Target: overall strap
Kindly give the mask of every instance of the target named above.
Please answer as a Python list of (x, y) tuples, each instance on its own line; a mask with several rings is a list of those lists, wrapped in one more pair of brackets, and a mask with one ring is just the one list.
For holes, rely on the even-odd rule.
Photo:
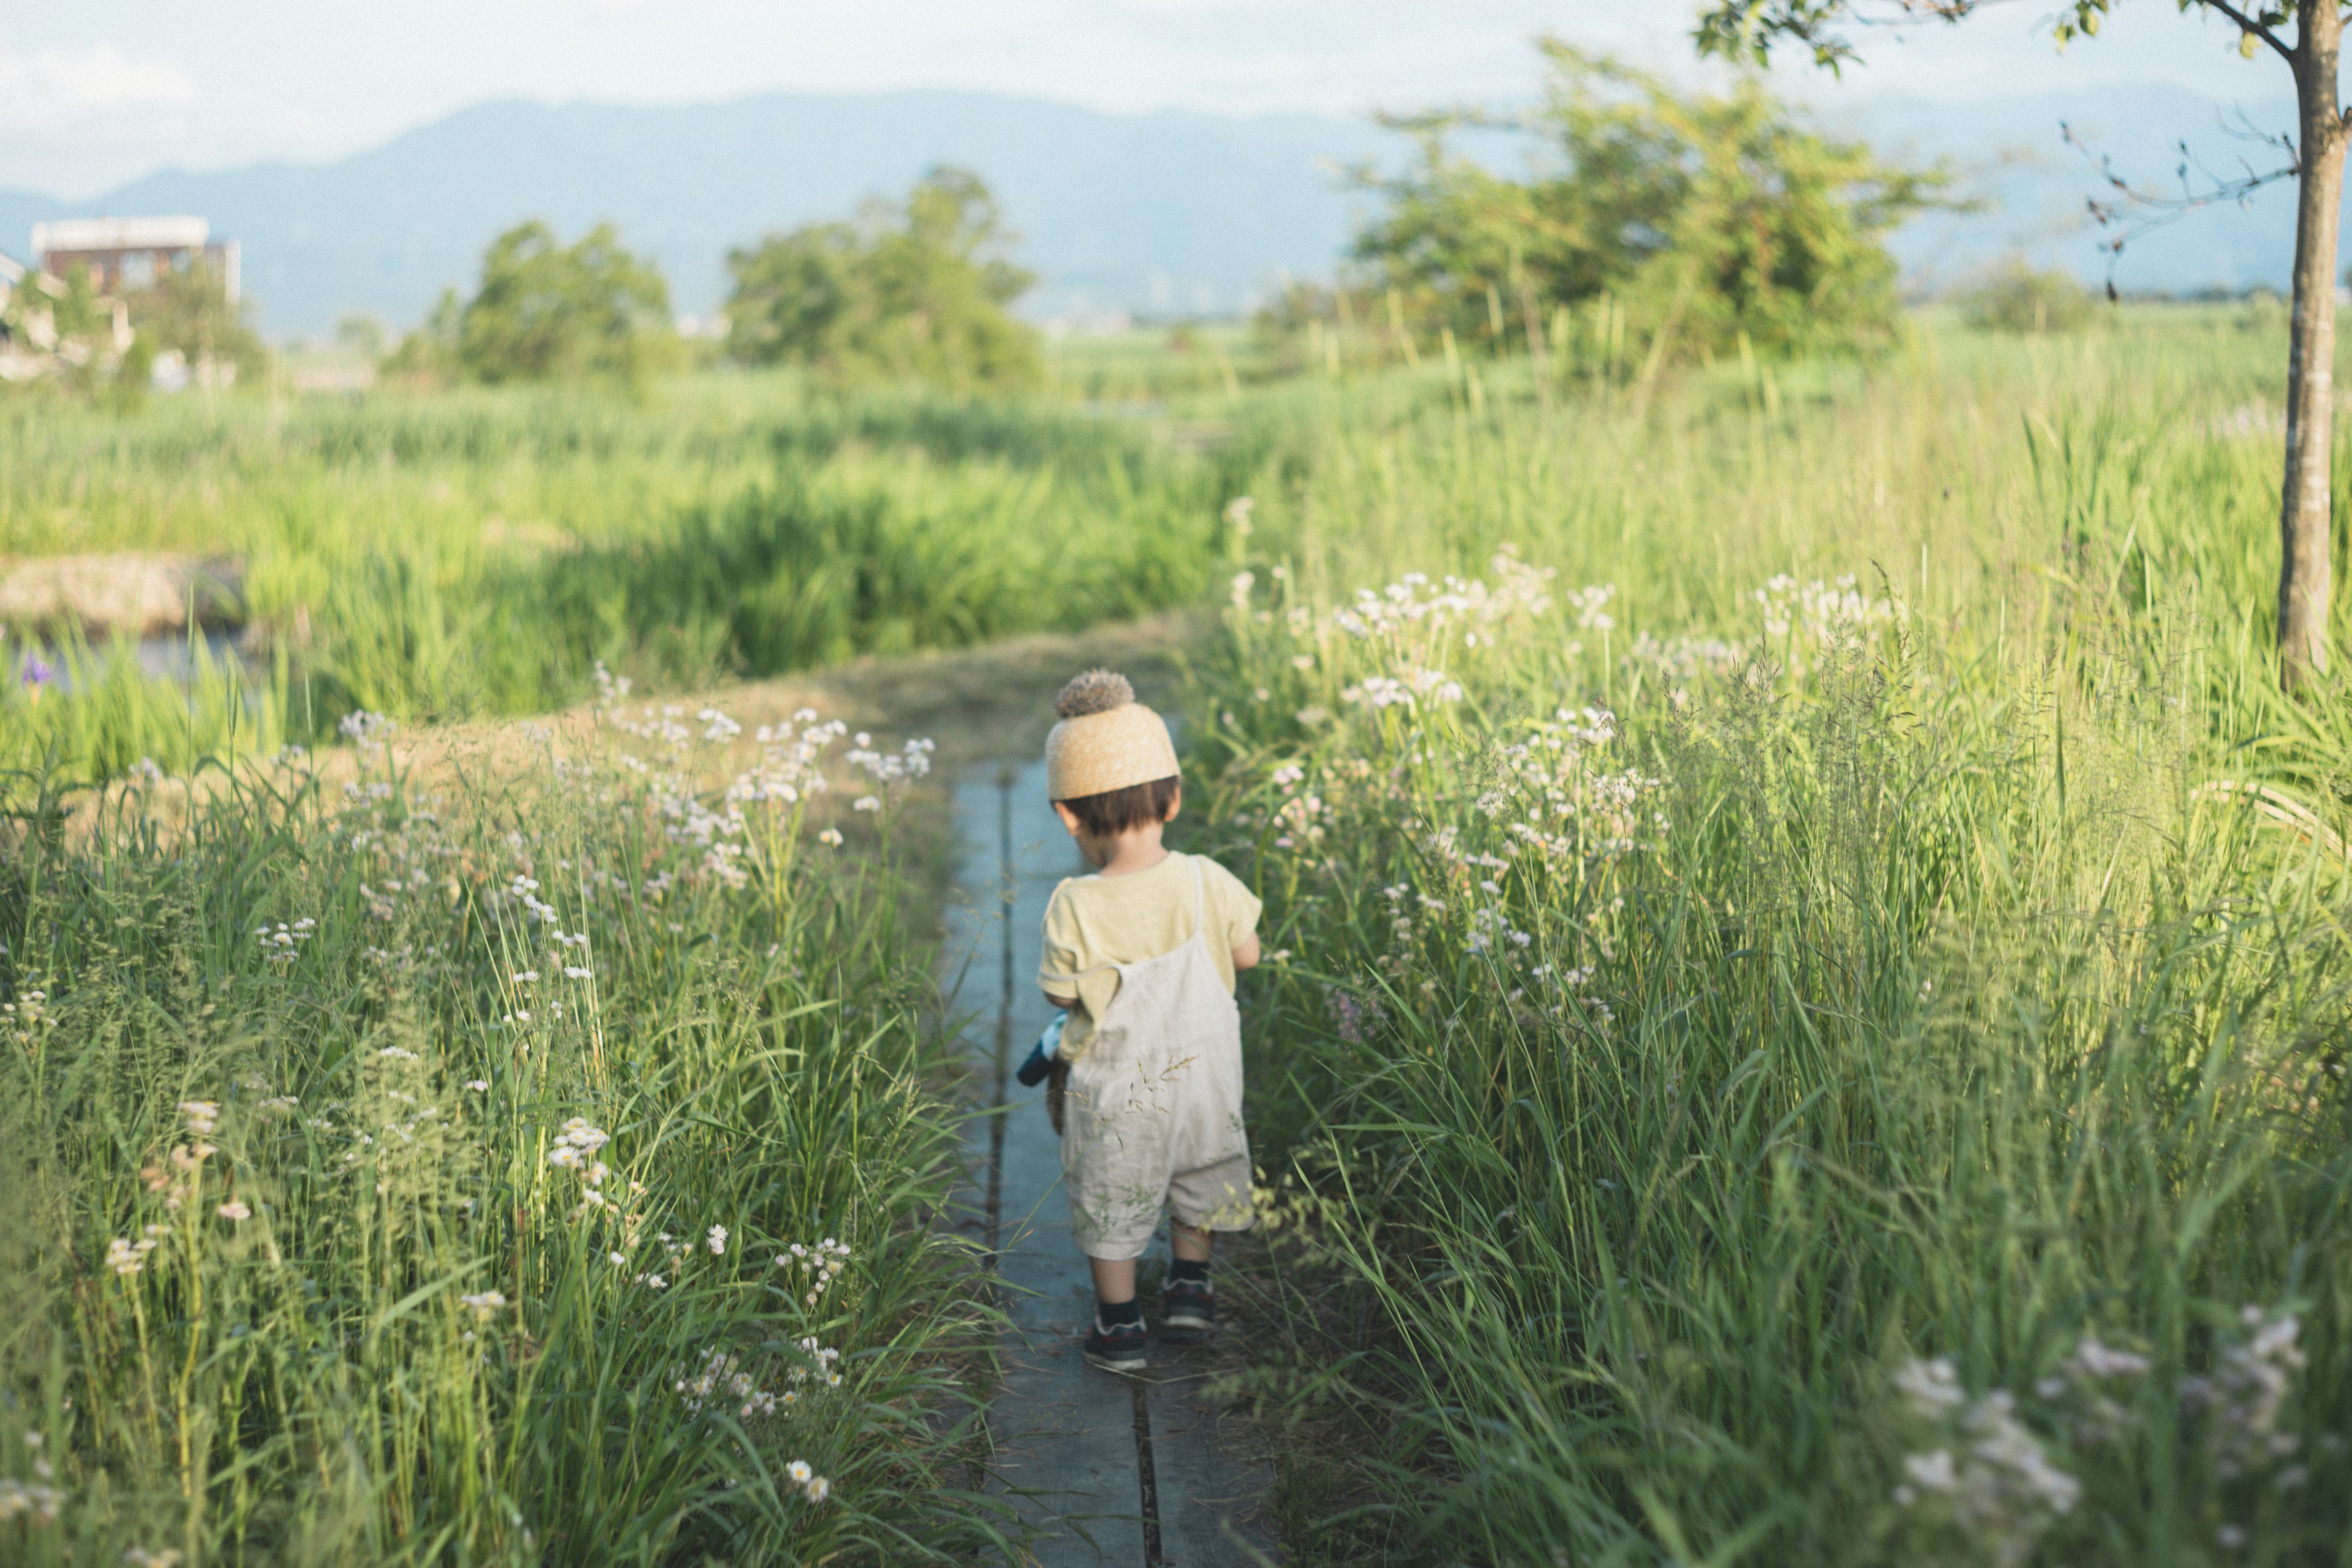
[(1201, 858), (1193, 856), (1196, 881), (1196, 934), (1205, 937), (1205, 874)]

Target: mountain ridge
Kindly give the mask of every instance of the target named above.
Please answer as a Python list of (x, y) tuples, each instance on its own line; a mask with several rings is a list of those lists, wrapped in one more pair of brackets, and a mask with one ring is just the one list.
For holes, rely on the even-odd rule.
[[(1050, 100), (925, 89), (881, 94), (764, 93), (717, 103), (644, 106), (497, 100), (465, 108), (364, 151), (319, 164), (279, 160), (227, 170), (157, 170), (83, 202), (0, 190), (0, 249), (20, 250), (31, 224), (47, 218), (161, 211), (201, 213), (243, 246), (245, 284), (272, 334), (323, 332), (345, 310), (366, 310), (403, 326), (420, 319), (443, 286), (467, 284), (490, 237), (524, 217), (542, 216), (569, 237), (606, 217), (664, 267), (681, 313), (708, 316), (724, 299), (726, 251), (779, 228), (849, 213), (863, 197), (899, 193), (934, 162), (961, 162), (990, 181), (1041, 284), (1023, 308), (1040, 319), (1108, 311), (1215, 315), (1247, 310), (1282, 275), (1327, 276), (1343, 254), (1365, 199), (1339, 178), (1341, 166), (1398, 156), (1404, 140), (1368, 121), (1300, 113), (1239, 117), (1174, 110), (1119, 116)], [(2128, 87), (1957, 103), (1889, 98), (1821, 107), (1818, 117), (1882, 148), (1969, 163), (1992, 210), (1916, 218), (1893, 242), (1916, 289), (1947, 283), (2011, 249), (2100, 279), (2106, 265), (2080, 216), (2096, 174), (2058, 139), (2062, 114), (2122, 154), (2118, 164), (2169, 173), (2172, 142), (2186, 140), (2216, 163), (2237, 150), (2220, 127), (2226, 106), (2170, 88)], [(2185, 289), (2284, 283), (2293, 232), (2292, 193), (2270, 191), (2246, 207), (2197, 212), (2126, 253), (2119, 280), (2126, 288)], [(2245, 112), (2275, 120), (2278, 106), (2264, 101)], [(2003, 161), (2012, 144), (2032, 150), (2028, 162)]]

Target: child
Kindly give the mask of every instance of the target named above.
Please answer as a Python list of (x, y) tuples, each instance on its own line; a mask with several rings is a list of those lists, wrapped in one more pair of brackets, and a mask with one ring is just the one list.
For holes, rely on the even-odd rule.
[(1251, 1168), (1242, 1115), (1242, 1069), (1234, 975), (1257, 963), (1259, 900), (1222, 865), (1165, 848), (1161, 833), (1181, 806), (1178, 761), (1164, 721), (1136, 701), (1125, 678), (1097, 669), (1072, 679), (1055, 702), (1059, 722), (1047, 741), (1048, 787), (1055, 812), (1097, 874), (1061, 882), (1045, 913), (1039, 982), (1049, 1000), (1067, 1010), (1055, 1070), (1063, 1090), (1063, 1162), (1078, 1247), (1089, 1258), (1098, 1305), (1084, 1350), (1089, 1363), (1129, 1373), (1148, 1365), (1134, 1266), (1154, 1232), (1163, 1201), (1171, 1211), (1172, 1260), (1163, 1298), (1163, 1327), (1206, 1331), (1215, 1321), (1208, 1273), (1213, 1231), (1248, 1228)]

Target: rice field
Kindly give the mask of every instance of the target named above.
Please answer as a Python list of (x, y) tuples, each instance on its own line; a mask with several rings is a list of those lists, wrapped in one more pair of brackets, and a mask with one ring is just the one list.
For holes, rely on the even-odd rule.
[[(683, 687), (1208, 602), (1224, 619), (1190, 658), (1188, 829), (1265, 895), (1267, 963), (1243, 992), (1265, 1243), (1229, 1280), (1255, 1362), (1231, 1387), (1282, 1440), (1276, 1510), (1298, 1563), (2322, 1563), (2352, 1540), (2352, 1258), (2345, 1072), (2347, 709), (2276, 697), (2269, 646), (2283, 328), (2221, 309), (2138, 312), (2073, 338), (1998, 339), (1933, 320), (1889, 363), (1719, 363), (1661, 377), (1484, 361), (1398, 368), (1332, 342), (1321, 372), (1277, 383), (1118, 360), (1034, 405), (819, 399), (782, 380), (712, 376), (629, 404), (554, 394), (157, 407), (129, 425), (54, 409), (0, 413), (0, 530), (15, 551), (235, 547), (268, 651), (174, 687), (96, 649), (65, 689), (11, 682), (0, 703), (12, 810), (0, 918), (11, 1047), (0, 1058), (0, 1546), (31, 1563), (957, 1563), (1001, 1557), (1010, 1518), (982, 1489), (990, 1316), (961, 1247), (939, 1226), (961, 1135), (936, 987), (922, 749), (835, 731), (829, 714), (750, 737)], [(571, 709), (495, 761), (421, 770), (400, 749), (432, 719)]]

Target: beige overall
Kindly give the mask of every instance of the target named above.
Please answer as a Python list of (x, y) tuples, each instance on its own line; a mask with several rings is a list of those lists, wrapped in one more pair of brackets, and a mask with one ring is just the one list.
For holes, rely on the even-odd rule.
[(1163, 1199), (1179, 1222), (1216, 1230), (1246, 1230), (1251, 1221), (1250, 1165), (1242, 1114), (1243, 1084), (1238, 1010), (1207, 947), (1204, 882), (1196, 865), (1196, 931), (1180, 948), (1151, 959), (1044, 978), (1069, 984), (1109, 967), (1119, 974), (1119, 986), (1082, 1057), (1069, 1067), (1062, 1163), (1080, 1251), (1110, 1261), (1139, 1258), (1152, 1238)]

